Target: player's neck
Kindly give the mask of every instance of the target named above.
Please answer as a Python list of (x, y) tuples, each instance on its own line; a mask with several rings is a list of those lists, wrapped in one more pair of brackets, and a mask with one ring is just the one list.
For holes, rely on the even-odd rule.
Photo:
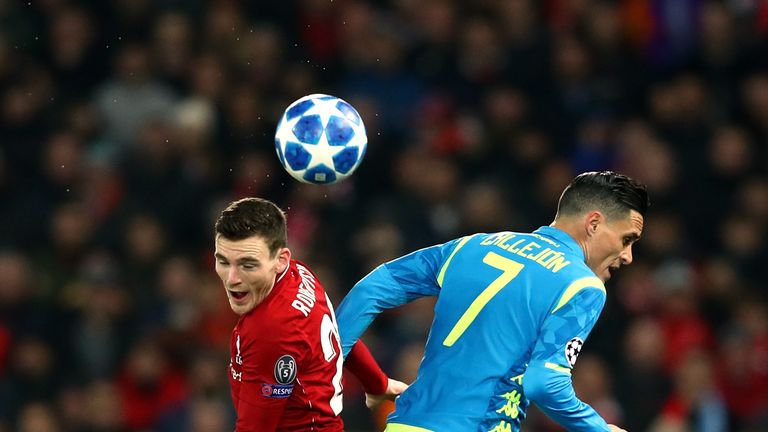
[(581, 249), (586, 259), (588, 252), (586, 245), (587, 239), (587, 234), (584, 228), (583, 221), (570, 218), (557, 218), (549, 225), (552, 227), (557, 228), (569, 235), (578, 245)]

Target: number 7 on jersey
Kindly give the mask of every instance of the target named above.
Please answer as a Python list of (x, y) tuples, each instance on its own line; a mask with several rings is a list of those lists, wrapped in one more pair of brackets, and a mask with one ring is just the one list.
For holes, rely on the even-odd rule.
[(450, 347), (459, 339), (481, 311), (494, 296), (511, 281), (515, 278), (524, 267), (524, 265), (510, 259), (504, 257), (493, 252), (488, 252), (483, 259), (483, 263), (502, 271), (502, 274), (494, 280), (476, 297), (451, 330), (443, 342), (444, 346)]

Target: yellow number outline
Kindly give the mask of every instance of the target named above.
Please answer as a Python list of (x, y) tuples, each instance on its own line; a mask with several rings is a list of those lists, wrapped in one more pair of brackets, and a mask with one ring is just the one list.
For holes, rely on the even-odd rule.
[(515, 278), (525, 266), (515, 261), (492, 252), (488, 252), (483, 259), (484, 263), (502, 271), (502, 274), (493, 281), (476, 297), (451, 330), (443, 342), (444, 346), (451, 347), (463, 334), (490, 300), (503, 288), (511, 281)]

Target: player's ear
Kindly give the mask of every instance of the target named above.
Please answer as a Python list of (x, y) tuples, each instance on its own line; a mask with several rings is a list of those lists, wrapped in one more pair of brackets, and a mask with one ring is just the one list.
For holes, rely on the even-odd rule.
[(290, 264), (291, 255), (291, 251), (287, 248), (283, 247), (278, 250), (277, 255), (277, 260), (276, 269), (277, 273), (282, 273)]
[(590, 237), (596, 234), (598, 228), (604, 221), (604, 216), (599, 210), (595, 210), (588, 213), (584, 220), (584, 227), (587, 237)]

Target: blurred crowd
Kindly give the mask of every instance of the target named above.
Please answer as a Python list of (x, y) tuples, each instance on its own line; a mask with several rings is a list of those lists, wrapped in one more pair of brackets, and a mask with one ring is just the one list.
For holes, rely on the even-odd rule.
[[(768, 241), (768, 2), (761, 0), (285, 0), (281, 1), (171, 0), (0, 0), (0, 432), (226, 431), (234, 428), (226, 371), (229, 335), (236, 320), (212, 269), (212, 221), (230, 200), (249, 195), (272, 199), (288, 212), (290, 248), (318, 273), (336, 305), (357, 280), (380, 263), (414, 249), (475, 232), (530, 230), (551, 223), (560, 191), (577, 172), (612, 168), (647, 183), (653, 204), (633, 264), (608, 283), (608, 303), (574, 371), (577, 394), (610, 421), (633, 431), (768, 431)], [(368, 130), (369, 148), (361, 167), (350, 179), (329, 188), (300, 184), (283, 173), (274, 151), (273, 130), (284, 108), (303, 95), (321, 92), (343, 97), (360, 111)], [(389, 374), (404, 381), (413, 380), (431, 319), (432, 300), (425, 299), (381, 316), (364, 338)], [(367, 413), (359, 385), (348, 377), (343, 415), (350, 432), (378, 430), (385, 412)], [(548, 432), (559, 429), (533, 409), (523, 430)]]

